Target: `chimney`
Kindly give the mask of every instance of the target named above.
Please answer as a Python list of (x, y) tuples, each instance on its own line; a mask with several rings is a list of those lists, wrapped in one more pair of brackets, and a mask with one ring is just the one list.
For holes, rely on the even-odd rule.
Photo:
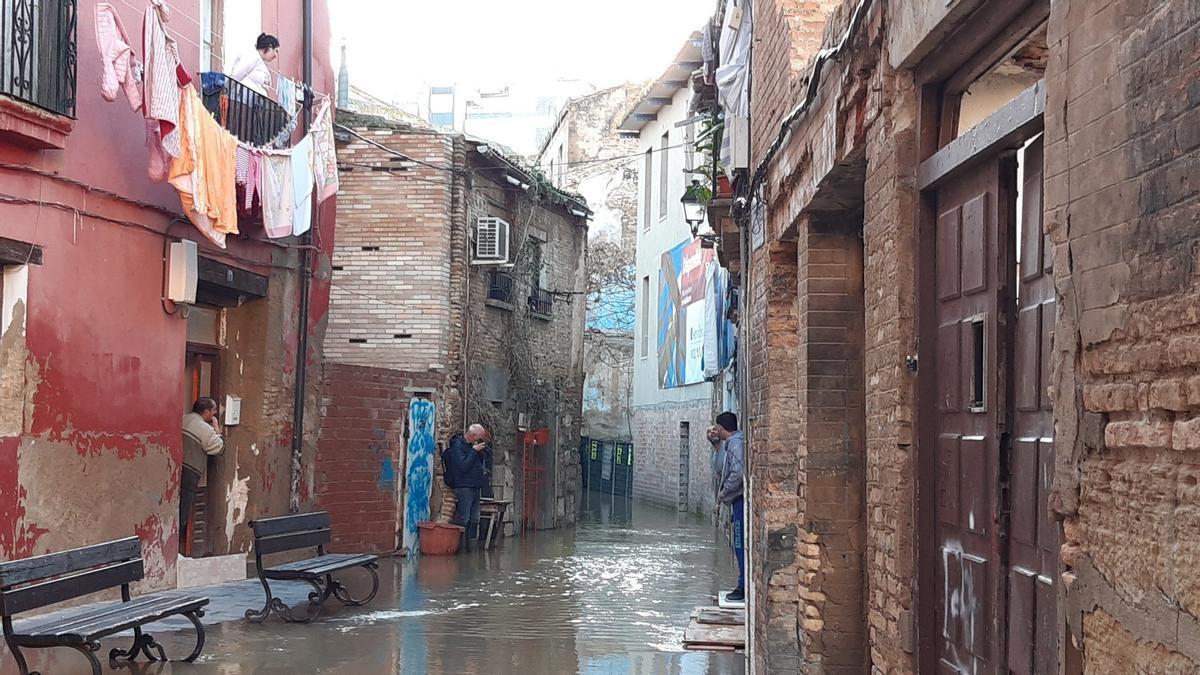
[(349, 109), (349, 77), (347, 64), (346, 45), (343, 43), (341, 47), (341, 64), (338, 76), (337, 101), (337, 107), (341, 109)]

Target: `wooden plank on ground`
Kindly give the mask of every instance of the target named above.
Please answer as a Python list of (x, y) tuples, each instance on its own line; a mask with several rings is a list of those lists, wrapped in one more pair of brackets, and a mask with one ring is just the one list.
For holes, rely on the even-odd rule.
[(733, 625), (740, 626), (745, 624), (745, 612), (741, 610), (723, 609), (715, 607), (701, 607), (696, 614), (696, 620), (702, 624)]
[(692, 622), (684, 632), (684, 647), (704, 645), (720, 647), (745, 648), (746, 630), (744, 626), (730, 626)]

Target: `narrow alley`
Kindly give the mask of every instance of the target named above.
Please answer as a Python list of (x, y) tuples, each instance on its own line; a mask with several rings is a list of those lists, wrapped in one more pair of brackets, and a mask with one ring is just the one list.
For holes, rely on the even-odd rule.
[[(139, 664), (130, 672), (162, 674), (266, 675), (275, 673), (374, 674), (455, 673), (489, 675), (531, 675), (536, 673), (730, 675), (744, 672), (744, 655), (684, 652), (681, 639), (690, 613), (699, 605), (709, 604), (736, 571), (727, 545), (703, 518), (635, 502), (627, 497), (586, 493), (577, 529), (551, 532), (489, 551), (450, 557), (427, 556), (409, 565), (401, 558), (382, 563), (380, 595), (368, 607), (331, 611), (310, 625), (247, 624), (241, 612), (261, 602), (261, 590), (253, 580), (194, 590), (214, 599), (205, 621), (211, 626), (204, 655), (194, 664)], [(68, 650), (55, 650), (31, 657), (30, 667), (53, 675), (89, 672), (81, 656)], [(185, 653), (193, 646), (190, 632), (155, 632), (169, 654)], [(281, 591), (291, 602), (302, 602), (310, 588), (303, 583)], [(105, 638), (102, 651), (127, 644), (132, 635)], [(0, 668), (1, 675), (17, 675), (10, 661)], [(167, 627), (188, 625), (168, 620)]]

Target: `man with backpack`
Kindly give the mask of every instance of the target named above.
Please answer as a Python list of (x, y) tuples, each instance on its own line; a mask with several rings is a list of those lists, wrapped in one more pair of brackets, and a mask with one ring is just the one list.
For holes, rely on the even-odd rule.
[(492, 449), (488, 439), (488, 433), (482, 425), (473, 424), (464, 433), (455, 435), (443, 454), (444, 481), (454, 490), (456, 498), (455, 512), (451, 523), (465, 527), (465, 549), (471, 550), (478, 533), (481, 500), (484, 489), (490, 487), (490, 469), (492, 462)]

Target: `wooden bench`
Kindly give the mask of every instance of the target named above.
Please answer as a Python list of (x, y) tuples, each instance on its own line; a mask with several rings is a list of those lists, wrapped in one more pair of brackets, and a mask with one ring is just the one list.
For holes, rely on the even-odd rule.
[[(371, 601), (378, 592), (379, 585), (377, 556), (369, 554), (327, 554), (324, 547), (331, 542), (330, 518), (327, 512), (310, 513), (256, 520), (251, 522), (254, 535), (255, 560), (259, 578), (266, 595), (266, 604), (262, 610), (246, 610), (246, 618), (258, 622), (266, 619), (272, 611), (288, 622), (306, 623), (316, 618), (325, 602), (331, 595), (347, 606), (362, 606)], [(308, 582), (315, 589), (309, 596), (307, 615), (296, 616), (286, 603), (272, 595), (268, 580)], [(354, 599), (345, 586), (333, 578), (332, 574), (354, 568), (362, 568), (370, 574), (373, 585), (369, 595), (360, 600)], [(263, 556), (316, 547), (317, 556), (272, 567), (264, 567)]]
[[(200, 619), (209, 599), (175, 594), (154, 594), (132, 599), (129, 584), (144, 577), (144, 566), (139, 538), (130, 538), (0, 564), (0, 608), (4, 637), (22, 675), (32, 675), (20, 648), (70, 647), (83, 654), (90, 662), (93, 675), (101, 674), (101, 666), (94, 653), (100, 650), (99, 639), (133, 628), (134, 641), (128, 650), (112, 649), (109, 655), (111, 662), (123, 657), (132, 662), (141, 652), (149, 661), (167, 660), (163, 649), (151, 635), (142, 631), (141, 626), (172, 616), (181, 615), (190, 620), (196, 631), (196, 647), (184, 661), (191, 662), (199, 656), (204, 645), (205, 631)], [(13, 615), (117, 587), (121, 589), (122, 602), (81, 608), (64, 616), (29, 620), (14, 628)]]

